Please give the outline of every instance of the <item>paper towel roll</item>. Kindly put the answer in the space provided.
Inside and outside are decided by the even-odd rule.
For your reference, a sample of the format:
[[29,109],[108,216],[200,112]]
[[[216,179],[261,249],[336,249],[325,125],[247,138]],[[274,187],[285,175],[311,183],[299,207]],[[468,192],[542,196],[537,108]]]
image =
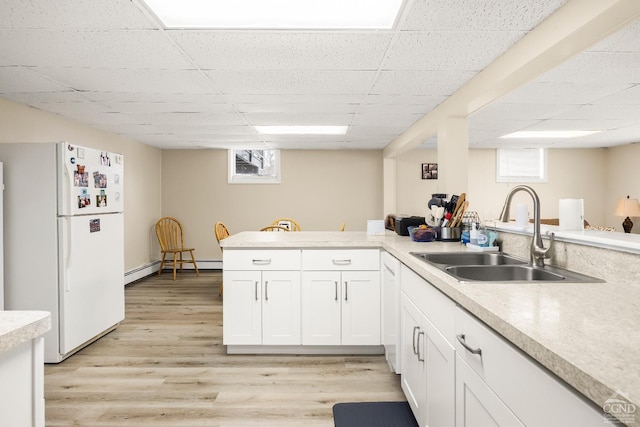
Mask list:
[[517,204],[516,209],[516,225],[519,227],[523,228],[527,228],[529,224],[529,220],[528,205],[524,204]]
[[560,199],[559,204],[559,230],[564,230],[571,231],[584,229],[584,212],[583,199]]

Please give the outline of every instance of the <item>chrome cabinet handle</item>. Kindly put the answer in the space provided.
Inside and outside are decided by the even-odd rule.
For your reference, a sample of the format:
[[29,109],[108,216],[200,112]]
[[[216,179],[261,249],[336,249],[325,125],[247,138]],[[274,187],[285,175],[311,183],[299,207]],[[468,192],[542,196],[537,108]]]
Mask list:
[[474,349],[469,346],[465,341],[465,334],[461,334],[456,336],[457,339],[460,344],[468,351],[473,354],[482,355],[482,351],[481,348]]
[[424,362],[425,359],[421,357],[420,350],[420,336],[424,336],[424,331],[420,331],[418,334],[416,348],[417,346],[417,355],[418,361],[423,362]]
[[271,259],[252,259],[252,263],[256,265],[267,265],[271,263]]
[[385,266],[386,271],[388,271],[391,275],[395,277],[395,271],[391,269],[391,268],[386,265]]
[[268,301],[268,281],[265,281],[265,301]]
[[335,301],[339,300],[338,299],[338,283],[337,281],[333,282],[335,283]]
[[413,331],[412,341],[413,351],[414,355],[417,355],[418,353],[416,349],[416,330],[418,330],[421,328],[418,326],[414,326]]
[[348,282],[346,281],[344,282],[345,288],[345,301],[349,300],[348,299]]
[[332,259],[333,264],[338,265],[347,265],[351,264],[351,259]]
[[259,298],[258,293],[258,281],[256,281],[254,286],[255,298],[256,302]]

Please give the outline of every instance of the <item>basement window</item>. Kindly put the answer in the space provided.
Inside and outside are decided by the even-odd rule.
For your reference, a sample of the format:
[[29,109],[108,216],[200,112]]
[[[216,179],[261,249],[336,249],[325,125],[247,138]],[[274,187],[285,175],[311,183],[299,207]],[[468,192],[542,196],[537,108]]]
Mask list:
[[501,182],[534,183],[547,181],[547,169],[546,165],[547,153],[545,148],[504,148],[497,150],[496,168],[497,172],[496,181]]
[[230,149],[228,152],[228,183],[265,184],[269,184],[280,183],[280,151],[272,149],[264,150],[254,150],[248,149],[240,150]]

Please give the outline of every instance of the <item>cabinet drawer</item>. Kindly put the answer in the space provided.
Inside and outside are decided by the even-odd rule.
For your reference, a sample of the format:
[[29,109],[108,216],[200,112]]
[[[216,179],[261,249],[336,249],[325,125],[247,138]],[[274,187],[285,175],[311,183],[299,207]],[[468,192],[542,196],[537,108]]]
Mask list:
[[[525,425],[538,426],[559,426],[564,425],[601,426],[604,422],[601,410],[570,386],[507,341],[483,323],[458,306],[455,313],[456,327],[456,353],[480,377]],[[476,354],[470,350],[480,350],[482,354]],[[466,348],[460,340],[464,341]]]
[[300,250],[230,250],[228,249],[223,251],[223,268],[226,270],[299,270],[301,265],[300,256]]
[[353,250],[302,250],[302,266],[303,270],[319,270],[323,271],[332,270],[380,270],[380,253],[378,249],[357,249]]

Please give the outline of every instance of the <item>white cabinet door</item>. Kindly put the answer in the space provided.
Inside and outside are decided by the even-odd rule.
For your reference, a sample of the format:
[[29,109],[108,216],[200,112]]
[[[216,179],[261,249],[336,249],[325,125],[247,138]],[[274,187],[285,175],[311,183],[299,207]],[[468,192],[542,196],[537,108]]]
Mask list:
[[333,271],[326,272],[320,271],[303,272],[302,295],[302,345],[341,345],[341,272]]
[[380,273],[376,271],[342,271],[342,345],[381,345],[380,329]]
[[386,252],[382,252],[381,257],[382,278],[381,289],[382,300],[381,305],[382,320],[381,321],[381,335],[382,343],[385,348],[385,356],[388,363],[394,373],[401,373],[401,364],[399,347],[400,333],[400,309],[399,286],[400,264],[397,259]]
[[224,270],[223,274],[224,292],[223,327],[223,344],[228,345],[260,345],[262,341],[262,306],[261,301],[262,287],[260,271],[230,271]]
[[[424,416],[427,426],[454,427],[455,421],[455,349],[453,345],[447,341],[428,319],[424,319],[423,327],[425,332],[424,337],[424,349],[420,348],[420,354],[424,354],[426,377],[426,403]],[[422,340],[419,345],[422,346]]]
[[401,313],[402,337],[402,362],[401,385],[409,403],[420,426],[454,427],[455,421],[455,348],[442,335],[410,299],[402,293]]
[[522,427],[524,426],[502,401],[497,397],[489,387],[469,366],[461,357],[457,356],[456,367],[456,427]]
[[424,355],[424,332],[422,325],[424,318],[415,305],[404,295],[401,296],[401,353],[402,361],[401,386],[404,393],[417,421],[419,426],[424,426],[424,415],[426,403],[426,385]]
[[372,271],[357,272],[353,271],[303,271],[302,298],[303,325],[302,340],[302,345],[380,345],[380,273]]
[[301,345],[300,308],[300,273],[296,271],[263,271],[262,276],[262,286],[263,290],[262,301],[262,345]]

